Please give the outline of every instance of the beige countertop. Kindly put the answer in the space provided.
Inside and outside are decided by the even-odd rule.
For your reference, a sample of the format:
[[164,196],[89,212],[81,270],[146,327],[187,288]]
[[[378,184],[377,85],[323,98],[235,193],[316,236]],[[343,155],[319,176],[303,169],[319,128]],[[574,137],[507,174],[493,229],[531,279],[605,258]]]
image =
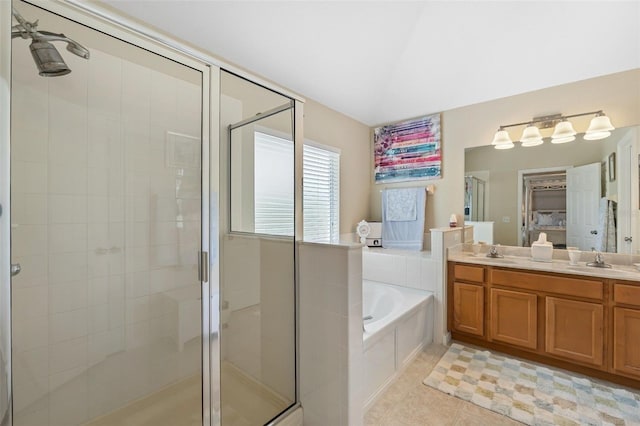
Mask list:
[[[460,247],[456,247],[449,249],[448,256],[449,261],[461,262],[475,264],[527,270],[603,278],[636,281],[640,281],[640,272],[631,264],[623,264],[622,262],[617,264],[612,264],[612,268],[601,268],[586,266],[586,263],[592,261],[593,256],[589,253],[583,253],[582,259],[574,266],[569,264],[569,261],[561,258],[555,258],[550,262],[543,262],[535,261],[530,257],[519,255],[513,255],[505,254],[503,258],[490,258],[486,257],[486,252],[475,255],[469,251],[463,251]],[[612,263],[610,260],[605,257],[606,263]]]

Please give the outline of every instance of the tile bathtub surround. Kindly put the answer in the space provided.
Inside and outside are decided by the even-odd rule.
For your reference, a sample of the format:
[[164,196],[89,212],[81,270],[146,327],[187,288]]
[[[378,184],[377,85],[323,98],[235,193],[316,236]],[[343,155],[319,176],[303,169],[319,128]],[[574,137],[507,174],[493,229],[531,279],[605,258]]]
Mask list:
[[362,409],[364,402],[362,300],[362,255],[360,244],[333,245],[302,242],[298,245],[300,305],[300,398],[304,411],[304,424],[314,426],[334,425],[339,426],[358,426],[362,424]]
[[363,279],[373,281],[386,283],[423,290],[434,291],[436,290],[435,262],[430,252],[421,251],[421,252],[376,248],[363,249]]

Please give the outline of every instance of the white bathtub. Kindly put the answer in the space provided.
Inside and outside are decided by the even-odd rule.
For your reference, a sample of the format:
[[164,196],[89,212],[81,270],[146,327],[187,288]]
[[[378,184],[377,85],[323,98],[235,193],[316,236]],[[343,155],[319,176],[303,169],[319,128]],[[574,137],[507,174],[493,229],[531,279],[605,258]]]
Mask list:
[[363,342],[365,367],[365,393],[366,397],[365,410],[371,406],[375,400],[393,381],[402,370],[419,352],[423,347],[433,341],[433,293],[428,291],[365,280],[363,280],[363,311],[364,325]]

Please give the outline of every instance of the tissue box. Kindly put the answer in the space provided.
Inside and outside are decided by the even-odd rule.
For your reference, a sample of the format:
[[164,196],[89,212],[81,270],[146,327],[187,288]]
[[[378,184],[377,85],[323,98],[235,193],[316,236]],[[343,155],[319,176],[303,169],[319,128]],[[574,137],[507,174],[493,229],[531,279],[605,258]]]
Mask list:
[[553,247],[552,243],[538,244],[534,242],[531,247],[531,253],[533,261],[547,262],[552,262]]

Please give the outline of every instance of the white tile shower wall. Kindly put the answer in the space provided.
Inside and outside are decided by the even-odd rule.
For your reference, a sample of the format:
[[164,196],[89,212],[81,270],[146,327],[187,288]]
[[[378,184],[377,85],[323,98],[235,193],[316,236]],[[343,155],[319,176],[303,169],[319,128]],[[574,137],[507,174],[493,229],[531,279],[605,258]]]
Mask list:
[[93,49],[90,62],[70,55],[64,56],[74,72],[68,77],[49,79],[38,76],[27,48],[14,50],[13,104],[12,138],[13,262],[21,263],[24,271],[13,280],[15,425],[74,425],[105,413],[183,377],[196,373],[199,366],[198,351],[177,351],[177,308],[163,292],[183,286],[196,286],[195,255],[199,245],[199,163],[194,170],[173,167],[165,161],[165,135],[167,131],[200,136],[200,88],[195,85]]
[[401,286],[431,291],[435,291],[437,287],[436,272],[436,262],[428,252],[413,253],[384,249],[365,249],[363,252],[363,278],[366,280],[388,283]]
[[342,425],[357,426],[362,424],[363,418],[364,389],[362,333],[362,256],[360,247],[338,246],[308,243],[300,243],[298,247],[300,295],[300,397],[304,412],[304,425]]

